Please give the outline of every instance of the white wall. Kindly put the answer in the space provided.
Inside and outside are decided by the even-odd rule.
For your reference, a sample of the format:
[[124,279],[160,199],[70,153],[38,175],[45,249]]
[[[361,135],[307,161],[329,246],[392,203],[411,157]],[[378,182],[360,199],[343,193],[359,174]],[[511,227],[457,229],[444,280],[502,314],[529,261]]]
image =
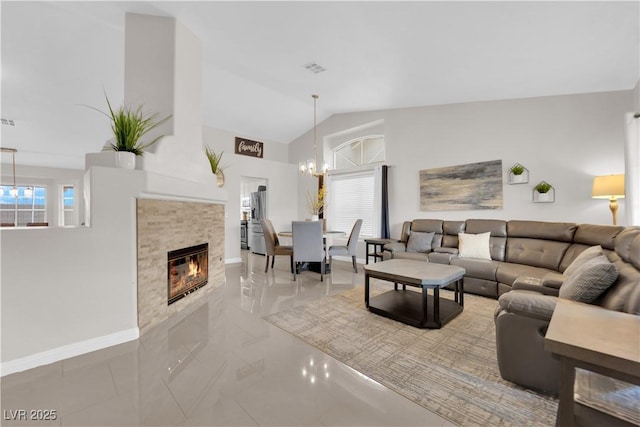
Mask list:
[[143,187],[144,178],[141,172],[106,168],[92,168],[90,172],[92,227],[0,230],[0,246],[2,253],[1,289],[2,347],[1,361],[3,373],[51,362],[60,356],[69,357],[81,349],[93,349],[132,339],[137,336],[136,276],[135,261],[135,198]]
[[288,146],[277,142],[264,141],[264,154],[262,159],[241,155],[234,154],[235,136],[261,141],[261,138],[239,135],[227,131],[204,126],[203,133],[204,144],[209,146],[217,152],[224,151],[222,162],[224,166],[225,182],[224,187],[227,191],[228,197],[225,209],[225,258],[227,263],[240,261],[241,177],[267,178],[268,204],[268,214],[273,223],[276,230],[290,229],[290,222],[298,218],[297,213],[297,166],[288,162]]
[[[393,238],[399,235],[402,222],[416,218],[432,218],[455,219],[481,218],[522,219],[611,224],[611,215],[606,201],[591,198],[592,176],[624,172],[624,139],[623,116],[633,105],[633,91],[612,92],[471,103],[365,112],[334,115],[318,126],[318,140],[332,134],[379,120],[384,120],[387,162],[390,166],[390,214]],[[498,159],[502,160],[505,180],[503,210],[420,212],[418,175],[419,170]],[[556,203],[531,203],[532,187],[541,180],[549,181],[556,189]],[[526,185],[506,185],[506,171],[515,161],[525,165],[530,170],[530,182]],[[291,144],[290,155],[292,164],[308,157],[312,146],[312,135],[309,131]],[[299,215],[304,213],[304,192],[313,186],[306,177],[299,177],[298,208]],[[620,200],[619,223],[625,224],[624,200]]]

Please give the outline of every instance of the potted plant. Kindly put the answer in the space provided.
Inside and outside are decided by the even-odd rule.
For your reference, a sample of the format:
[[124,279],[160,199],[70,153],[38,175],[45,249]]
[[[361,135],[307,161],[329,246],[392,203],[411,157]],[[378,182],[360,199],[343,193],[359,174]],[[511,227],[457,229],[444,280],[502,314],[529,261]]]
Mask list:
[[306,194],[307,202],[307,207],[312,215],[312,220],[316,222],[319,218],[319,214],[320,210],[324,208],[325,190],[323,185],[316,194],[314,194],[308,191]]
[[214,150],[207,146],[205,146],[205,153],[210,164],[211,170],[214,175],[216,175],[218,187],[222,187],[225,181],[224,172],[224,168],[226,168],[221,165],[221,161],[224,151],[217,153]]
[[514,183],[522,183],[526,181],[526,177],[524,174],[526,168],[518,163],[515,163],[509,170],[510,175],[511,173],[511,182]]
[[553,188],[552,185],[544,181],[541,181],[541,182],[537,184],[534,188],[534,189],[538,194],[538,200],[541,201],[551,201],[553,194],[549,193],[552,188]]
[[158,113],[153,114],[145,113],[141,106],[134,108],[130,106],[122,106],[116,109],[113,108],[108,98],[105,93],[105,97],[108,108],[108,114],[94,107],[89,107],[108,117],[111,121],[111,128],[113,132],[115,142],[111,142],[103,148],[103,151],[108,150],[117,152],[117,159],[116,164],[121,167],[131,169],[135,168],[135,157],[143,155],[146,149],[158,142],[165,135],[161,135],[148,142],[142,142],[141,138],[149,132],[167,121],[171,116],[158,120]]

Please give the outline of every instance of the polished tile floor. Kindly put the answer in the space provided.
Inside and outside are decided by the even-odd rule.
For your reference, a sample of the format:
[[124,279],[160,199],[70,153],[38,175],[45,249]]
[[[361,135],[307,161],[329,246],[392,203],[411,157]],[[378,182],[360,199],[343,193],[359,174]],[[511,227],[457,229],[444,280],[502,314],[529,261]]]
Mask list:
[[[356,275],[348,262],[335,261],[332,273],[320,283],[318,273],[304,272],[293,282],[287,257],[277,257],[275,269],[264,274],[264,257],[243,252],[243,262],[226,267],[226,283],[210,292],[197,303],[145,334],[138,340],[5,377],[1,379],[2,425],[121,426],[450,426],[450,423],[261,319],[265,315],[283,310],[363,285],[362,267]],[[55,410],[57,419],[47,422],[11,421],[19,410],[49,410]]]

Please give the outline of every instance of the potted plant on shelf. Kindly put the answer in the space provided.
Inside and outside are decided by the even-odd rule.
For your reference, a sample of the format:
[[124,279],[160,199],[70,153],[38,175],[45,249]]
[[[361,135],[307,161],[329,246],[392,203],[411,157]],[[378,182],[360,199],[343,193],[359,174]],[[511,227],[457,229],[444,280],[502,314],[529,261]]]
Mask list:
[[205,145],[205,153],[209,161],[212,173],[217,177],[217,183],[218,187],[222,187],[225,181],[224,172],[224,168],[221,164],[222,154],[223,156],[224,151],[222,151],[218,154],[212,149]]
[[525,167],[518,163],[515,163],[509,170],[510,175],[511,173],[511,182],[514,183],[522,183],[526,182],[527,178],[525,174],[524,173],[526,169]]
[[142,106],[135,108],[128,106],[122,106],[114,110],[108,98],[105,93],[105,97],[108,108],[108,114],[94,107],[89,107],[108,117],[111,121],[111,128],[114,135],[114,142],[111,142],[103,148],[103,151],[107,150],[115,151],[117,155],[116,164],[117,166],[129,169],[135,168],[135,156],[142,156],[147,149],[159,141],[165,135],[160,135],[146,143],[141,141],[142,137],[168,120],[171,116],[158,120],[158,113],[150,114],[143,111]]
[[545,181],[541,181],[541,182],[537,184],[534,188],[535,192],[538,192],[537,197],[539,201],[551,201],[553,196],[550,192],[551,189],[552,191],[553,186]]
[[319,214],[320,210],[324,208],[325,190],[323,185],[316,194],[314,194],[308,191],[306,194],[307,200],[307,207],[312,215],[312,221],[317,221],[319,218]]

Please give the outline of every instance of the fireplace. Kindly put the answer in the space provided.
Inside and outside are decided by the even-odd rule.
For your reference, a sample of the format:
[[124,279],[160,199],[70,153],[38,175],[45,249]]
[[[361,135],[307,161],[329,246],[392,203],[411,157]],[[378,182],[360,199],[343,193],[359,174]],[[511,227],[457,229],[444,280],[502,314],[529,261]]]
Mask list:
[[208,278],[208,243],[189,247],[168,252],[168,304],[171,304],[203,286],[207,284]]

